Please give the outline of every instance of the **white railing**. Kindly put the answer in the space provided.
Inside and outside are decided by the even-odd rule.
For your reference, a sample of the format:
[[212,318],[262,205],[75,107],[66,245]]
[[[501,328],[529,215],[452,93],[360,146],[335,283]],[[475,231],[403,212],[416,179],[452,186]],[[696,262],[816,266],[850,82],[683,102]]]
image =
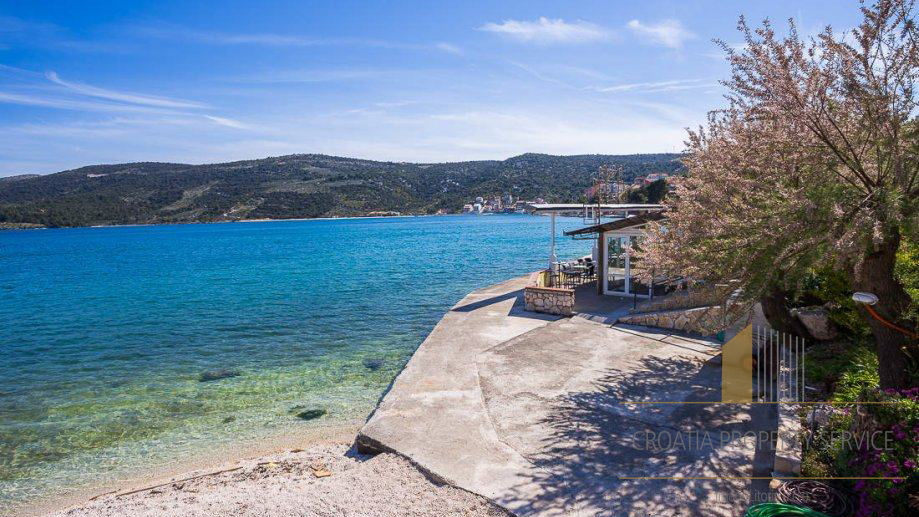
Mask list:
[[804,383],[805,370],[804,359],[805,340],[801,337],[776,331],[771,328],[753,325],[754,347],[757,353],[757,359],[754,375],[754,384],[757,390],[757,400],[761,402],[800,402],[805,400]]

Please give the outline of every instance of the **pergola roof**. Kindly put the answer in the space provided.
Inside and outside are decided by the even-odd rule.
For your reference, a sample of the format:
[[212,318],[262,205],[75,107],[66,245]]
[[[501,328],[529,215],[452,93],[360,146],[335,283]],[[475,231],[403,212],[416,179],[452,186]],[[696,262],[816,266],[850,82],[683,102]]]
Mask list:
[[655,204],[589,204],[563,203],[541,203],[539,204],[528,204],[527,207],[534,212],[551,212],[572,211],[588,209],[612,210],[633,211],[663,210],[663,205]]
[[649,222],[661,220],[666,218],[665,214],[661,211],[655,211],[633,216],[613,221],[603,223],[575,230],[564,232],[564,235],[569,236],[580,235],[618,230],[642,225]]

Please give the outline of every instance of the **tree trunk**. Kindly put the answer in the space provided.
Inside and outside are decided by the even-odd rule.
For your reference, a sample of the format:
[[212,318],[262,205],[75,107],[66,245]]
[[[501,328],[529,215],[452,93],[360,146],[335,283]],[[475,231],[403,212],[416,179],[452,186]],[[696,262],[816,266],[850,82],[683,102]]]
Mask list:
[[773,283],[760,298],[763,313],[769,324],[776,331],[793,334],[810,339],[811,337],[807,329],[795,316],[790,313],[791,298],[792,294],[786,290],[778,283]]
[[[889,322],[914,334],[916,329],[913,323],[904,319],[903,316],[910,303],[909,295],[894,275],[896,255],[900,242],[900,233],[894,229],[876,249],[866,254],[864,261],[856,276],[855,285],[858,290],[872,293],[878,297],[878,302],[872,307],[879,315]],[[879,364],[880,387],[885,388],[895,388],[899,389],[911,387],[909,368],[912,356],[916,358],[917,342],[915,338],[894,329],[877,320],[862,306],[860,311],[870,327],[874,337]]]

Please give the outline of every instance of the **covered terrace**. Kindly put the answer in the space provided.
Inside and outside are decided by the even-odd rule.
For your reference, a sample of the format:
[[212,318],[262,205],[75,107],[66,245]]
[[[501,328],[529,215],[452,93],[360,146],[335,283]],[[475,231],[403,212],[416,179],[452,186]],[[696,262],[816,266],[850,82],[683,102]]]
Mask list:
[[[593,284],[593,290],[599,295],[626,297],[636,300],[640,298],[650,298],[667,287],[664,282],[648,281],[637,259],[632,256],[632,250],[641,242],[646,224],[665,219],[664,206],[656,204],[539,204],[530,206],[532,212],[548,214],[551,218],[548,268],[534,274],[526,293],[527,309],[532,311],[566,315],[574,314],[575,292],[585,293],[584,284]],[[591,255],[560,260],[556,254],[556,228],[555,219],[558,215],[582,217],[586,227],[563,233],[567,237],[593,241]]]

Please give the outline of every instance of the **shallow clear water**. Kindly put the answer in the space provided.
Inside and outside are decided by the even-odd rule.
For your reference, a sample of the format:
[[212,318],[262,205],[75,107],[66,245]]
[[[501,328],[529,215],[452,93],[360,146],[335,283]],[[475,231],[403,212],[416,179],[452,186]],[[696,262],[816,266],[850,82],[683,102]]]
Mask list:
[[[548,251],[549,218],[521,215],[329,220],[12,231],[0,233],[0,508],[11,508],[134,469],[165,465],[201,450],[232,446],[232,442],[301,427],[364,418],[408,358],[446,310],[468,292],[543,267]],[[557,239],[560,258],[589,253],[591,242]],[[232,370],[239,376],[201,383],[203,371]],[[313,408],[327,411],[320,419],[304,420],[296,414]],[[557,231],[581,226],[581,220],[560,218]]]

